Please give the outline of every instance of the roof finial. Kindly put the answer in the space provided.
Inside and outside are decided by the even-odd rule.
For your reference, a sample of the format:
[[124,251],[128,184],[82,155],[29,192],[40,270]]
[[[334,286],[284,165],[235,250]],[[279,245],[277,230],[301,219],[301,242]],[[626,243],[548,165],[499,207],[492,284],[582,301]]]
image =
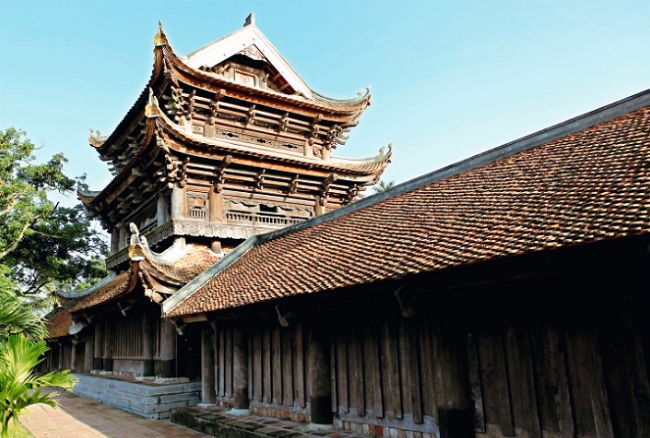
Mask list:
[[162,23],[159,19],[158,32],[154,39],[154,45],[157,46],[163,45],[167,45],[169,44],[165,33],[163,29]]
[[251,12],[245,21],[244,26],[245,27],[249,25],[255,25],[255,14]]
[[152,88],[150,86],[149,91],[149,97],[147,105],[145,107],[145,117],[154,117],[159,115],[158,108],[159,104],[157,99]]

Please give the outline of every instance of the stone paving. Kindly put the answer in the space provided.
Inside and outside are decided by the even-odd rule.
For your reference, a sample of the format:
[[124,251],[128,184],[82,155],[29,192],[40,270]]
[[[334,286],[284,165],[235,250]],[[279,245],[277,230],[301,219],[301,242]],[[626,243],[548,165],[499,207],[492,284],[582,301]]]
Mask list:
[[42,405],[31,406],[20,418],[21,424],[25,427],[37,438],[93,438],[100,437],[123,438],[148,437],[204,437],[209,436],[163,420],[145,419],[132,414],[115,409],[94,401],[68,392],[63,392],[56,398],[61,406],[57,409],[53,409],[48,406]]
[[207,437],[212,436],[237,438],[246,437],[309,438],[368,438],[368,436],[330,428],[315,429],[309,425],[254,415],[234,415],[222,409],[193,407],[174,410],[172,415],[195,429],[200,429],[208,434],[204,434],[164,420],[147,419],[116,409],[95,401],[69,392],[62,391],[57,398],[60,406],[57,410],[44,405],[31,406],[20,418],[20,422],[37,438],[95,438],[100,437],[123,438],[148,437]]

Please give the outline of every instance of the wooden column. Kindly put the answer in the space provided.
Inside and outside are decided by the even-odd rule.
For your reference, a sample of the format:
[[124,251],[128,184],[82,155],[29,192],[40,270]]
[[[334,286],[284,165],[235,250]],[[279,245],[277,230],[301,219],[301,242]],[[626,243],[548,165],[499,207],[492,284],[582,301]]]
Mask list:
[[223,193],[217,193],[213,190],[210,190],[208,194],[209,218],[210,222],[218,222],[222,223],[225,221],[225,217],[223,199]]
[[436,368],[434,386],[438,392],[437,397],[438,401],[437,420],[439,426],[441,438],[471,438],[475,437],[474,428],[474,407],[470,395],[470,385],[468,377],[467,342],[465,331],[453,321],[444,319],[437,322],[433,335],[434,361]]
[[92,369],[99,370],[103,370],[104,343],[103,334],[104,322],[97,322],[94,327],[95,331],[94,338],[94,348]]
[[202,403],[207,404],[213,404],[216,402],[215,381],[214,346],[213,337],[214,330],[208,325],[201,330],[201,367],[202,389]]
[[233,408],[238,409],[249,409],[249,386],[248,371],[248,339],[239,327],[233,327]]
[[176,356],[176,330],[173,324],[169,320],[162,319],[160,322],[160,358],[155,365],[155,374],[164,377],[174,377],[176,373],[176,366],[175,362]]
[[57,370],[60,371],[64,369],[64,347],[63,345],[60,341],[58,344],[58,354],[59,352],[58,359]]
[[105,326],[104,335],[104,342],[103,363],[105,371],[113,371],[113,331],[110,323],[108,321]]
[[315,203],[314,212],[317,217],[326,213],[326,209],[325,205],[326,203],[322,198],[318,198]]
[[124,224],[120,224],[119,227],[119,241],[118,250],[123,248],[127,246],[128,239],[128,235],[127,226]]
[[318,319],[312,322],[309,332],[308,362],[307,372],[308,386],[310,390],[309,398],[311,422],[315,424],[332,424],[333,420],[331,385],[331,368],[330,357],[331,339],[326,325],[324,321]]
[[84,363],[83,370],[79,370],[85,372],[89,372],[93,369],[94,355],[94,332],[90,332],[85,336],[84,349]]
[[157,225],[159,226],[165,223],[169,220],[169,208],[165,191],[159,193],[157,203],[157,212],[156,216],[157,220]]
[[171,201],[171,219],[176,220],[181,219],[185,217],[185,191],[181,188],[176,185],[172,188]]
[[75,372],[76,370],[77,348],[78,343],[79,345],[79,340],[75,338],[76,339],[72,339],[71,344],[70,366],[69,368],[71,372]]
[[305,157],[313,157],[314,155],[313,148],[309,140],[306,140],[305,143],[304,149],[304,153]]
[[119,227],[114,227],[111,233],[111,254],[114,254],[118,252],[120,248],[119,249],[120,239],[120,231]]
[[142,324],[143,358],[143,376],[155,376],[153,356],[154,352],[152,317],[147,312],[143,313]]

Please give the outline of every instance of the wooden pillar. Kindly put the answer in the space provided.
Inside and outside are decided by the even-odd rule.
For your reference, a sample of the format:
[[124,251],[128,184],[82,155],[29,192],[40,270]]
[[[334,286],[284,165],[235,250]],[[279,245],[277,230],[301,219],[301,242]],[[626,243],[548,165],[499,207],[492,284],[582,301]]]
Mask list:
[[239,327],[233,327],[233,408],[238,409],[249,409],[249,398],[248,359],[248,339]]
[[119,227],[114,227],[111,233],[111,253],[114,254],[118,252],[120,248],[119,249],[120,239],[120,231]]
[[305,143],[304,149],[304,153],[305,157],[313,157],[314,155],[313,148],[309,140],[306,140]]
[[215,372],[213,340],[213,336],[214,330],[208,325],[201,330],[201,367],[202,389],[202,403],[207,404],[215,404],[216,400],[215,383]]
[[433,335],[434,359],[437,370],[435,374],[435,387],[439,395],[438,400],[438,422],[441,438],[474,438],[474,407],[470,395],[470,386],[468,377],[467,344],[466,334],[462,327],[458,326],[457,322],[445,319],[438,321]]
[[59,352],[58,359],[57,370],[60,371],[64,369],[64,346],[60,341],[58,344],[58,354]]
[[155,365],[155,374],[164,377],[174,377],[176,373],[175,369],[176,367],[175,361],[176,357],[176,330],[172,322],[162,319],[160,322],[160,358]]
[[185,217],[185,195],[184,190],[176,185],[172,188],[171,201],[171,215],[172,220],[176,220],[181,219]]
[[94,348],[92,369],[99,370],[103,370],[104,343],[103,334],[104,322],[97,322],[94,327],[95,331],[94,338]]
[[325,161],[330,161],[331,157],[331,152],[330,148],[324,146],[322,149],[322,160]]
[[318,216],[322,215],[326,213],[326,209],[325,204],[326,206],[326,201],[322,198],[318,198],[316,201],[315,205],[315,209],[314,211],[316,216]]
[[223,223],[225,220],[223,197],[223,193],[217,193],[213,190],[210,190],[208,194],[209,218],[210,222],[218,222]]
[[157,212],[156,216],[157,220],[157,225],[159,226],[165,223],[169,220],[169,208],[165,191],[159,193],[157,203]]
[[105,327],[104,336],[103,367],[105,371],[113,371],[113,337],[114,333],[110,322],[107,322]]
[[127,226],[124,224],[120,224],[119,227],[119,241],[118,250],[123,248],[127,246],[128,239],[128,235]]
[[330,358],[331,338],[324,321],[318,319],[312,322],[309,333],[308,364],[307,376],[309,383],[310,392],[309,397],[311,422],[315,424],[332,424],[333,420],[331,385],[331,369]]
[[70,364],[69,368],[71,372],[75,372],[76,370],[77,354],[77,346],[79,343],[79,339],[74,338],[76,339],[72,339],[71,343],[71,347]]
[[89,372],[93,369],[94,355],[94,332],[88,332],[85,338],[84,347],[84,359],[83,372]]
[[152,319],[151,315],[145,312],[143,313],[142,324],[143,360],[143,376],[155,376],[154,367],[154,363],[153,359],[154,351],[153,332]]

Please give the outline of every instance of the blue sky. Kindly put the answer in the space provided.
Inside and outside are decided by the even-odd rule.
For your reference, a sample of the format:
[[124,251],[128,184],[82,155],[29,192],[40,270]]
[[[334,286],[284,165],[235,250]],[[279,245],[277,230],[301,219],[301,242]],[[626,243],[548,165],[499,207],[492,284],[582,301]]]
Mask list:
[[42,159],[62,150],[70,160],[66,170],[73,175],[87,173],[91,188],[100,189],[110,178],[107,168],[87,142],[90,127],[109,135],[134,102],[149,78],[153,59],[153,38],[161,19],[174,51],[183,56],[241,27],[248,13],[255,12],[257,25],[313,90],[335,98],[349,98],[368,85],[372,85],[373,101],[346,145],[336,150],[337,155],[356,157],[371,156],[388,143],[394,143],[394,160],[385,173],[385,179],[402,182],[585,112],[650,88],[650,1],[342,1],[245,1],[144,1],[29,1],[0,0],[0,130],[12,126],[23,129],[41,149]]

